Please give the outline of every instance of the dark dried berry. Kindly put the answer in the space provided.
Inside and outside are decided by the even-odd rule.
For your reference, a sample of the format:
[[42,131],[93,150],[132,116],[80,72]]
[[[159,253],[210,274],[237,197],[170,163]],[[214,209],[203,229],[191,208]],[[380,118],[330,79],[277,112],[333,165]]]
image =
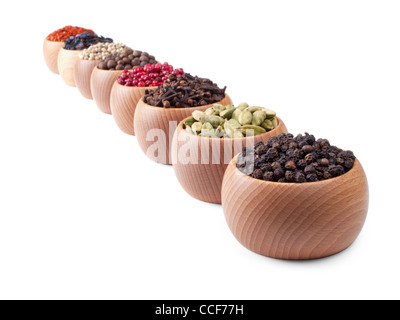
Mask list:
[[315,167],[311,164],[309,165],[307,165],[304,170],[304,173],[307,175],[315,173],[316,171]]
[[285,172],[285,179],[289,182],[293,182],[295,179],[295,175],[294,171],[289,171],[289,170]]
[[283,170],[284,169],[279,168],[277,169],[275,169],[274,172],[274,176],[276,179],[280,179],[280,178],[284,177],[285,173]]
[[329,160],[325,158],[322,158],[320,161],[320,165],[324,167],[328,167],[329,165]]
[[252,175],[252,177],[258,179],[262,179],[263,177],[263,171],[259,169],[255,169]]
[[306,154],[307,154],[311,153],[313,151],[313,147],[310,145],[305,145],[302,147],[302,151]]
[[276,161],[272,163],[271,166],[273,170],[280,169],[282,168],[281,164],[277,161]]
[[274,173],[270,171],[269,172],[265,172],[263,176],[263,180],[268,181],[274,181]]
[[308,174],[306,177],[307,181],[312,182],[318,181],[318,177],[317,174],[313,173],[312,174]]
[[352,159],[347,159],[349,160],[345,160],[343,165],[344,167],[347,171],[351,169],[352,169],[352,168],[354,164],[354,160]]
[[258,143],[252,148],[243,150],[239,157],[237,167],[243,172],[251,176],[268,181],[285,182],[294,182],[298,183],[307,182],[312,182],[326,179],[330,179],[341,175],[353,168],[355,159],[354,154],[350,151],[345,151],[330,145],[329,141],[325,139],[321,139],[315,140],[315,136],[307,134],[303,135],[298,135],[295,137],[290,134],[281,134],[277,137],[273,137],[263,144]]
[[266,155],[269,161],[270,160],[274,160],[277,156],[278,158],[278,151],[274,148],[270,148],[266,153]]
[[266,146],[265,146],[262,142],[261,145],[260,145],[255,149],[255,153],[260,156],[264,154],[268,151],[268,147]]
[[345,173],[345,172],[344,168],[340,165],[336,165],[338,166],[331,166],[328,170],[328,171],[331,175],[335,177],[338,176],[339,176]]
[[294,171],[296,169],[296,165],[294,161],[288,161],[287,163],[286,161],[285,168],[286,170],[290,170]]
[[307,165],[306,161],[304,159],[300,159],[302,160],[297,161],[297,168],[301,170],[304,170]]
[[312,163],[316,160],[315,156],[311,153],[307,154],[304,158],[304,159],[308,165]]
[[295,174],[294,181],[298,183],[301,183],[306,181],[306,177],[305,177],[304,173],[300,172],[296,172]]

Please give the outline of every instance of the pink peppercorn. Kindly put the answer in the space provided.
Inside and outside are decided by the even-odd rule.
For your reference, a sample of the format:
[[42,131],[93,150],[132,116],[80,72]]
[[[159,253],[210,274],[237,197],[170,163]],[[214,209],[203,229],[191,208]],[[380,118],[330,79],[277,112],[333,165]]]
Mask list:
[[117,81],[119,84],[127,86],[140,87],[159,86],[163,84],[163,82],[167,80],[169,75],[173,74],[180,75],[184,74],[183,68],[175,69],[166,62],[162,64],[161,63],[153,64],[148,64],[143,67],[135,68],[131,70],[124,70],[122,74],[118,77]]

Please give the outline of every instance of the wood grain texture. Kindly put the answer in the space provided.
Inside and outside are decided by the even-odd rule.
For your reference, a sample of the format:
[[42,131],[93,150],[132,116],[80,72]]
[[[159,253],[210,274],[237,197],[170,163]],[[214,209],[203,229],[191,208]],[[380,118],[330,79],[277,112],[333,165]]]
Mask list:
[[119,75],[121,75],[123,71],[121,70],[102,70],[96,67],[93,70],[91,77],[91,89],[93,98],[99,108],[102,112],[107,114],[111,114],[111,107],[110,103],[111,91],[113,86]]
[[252,251],[265,256],[282,259],[304,260],[321,258],[335,254],[349,247],[360,233],[366,219],[369,200],[368,182],[360,162],[356,160],[353,168],[344,175],[323,181],[303,183],[285,183],[269,182],[252,178],[245,175],[236,168],[236,156],[225,172],[222,187],[222,205],[227,223],[233,234],[242,245]]
[[59,74],[58,65],[58,56],[60,49],[64,46],[64,42],[48,41],[50,40],[45,39],[43,45],[43,51],[44,57],[46,64],[52,73]]
[[156,87],[132,87],[120,85],[116,80],[111,91],[111,96],[110,101],[111,111],[115,121],[120,129],[125,133],[131,135],[135,135],[134,124],[134,117],[137,104],[144,95],[146,89],[152,90]]
[[[182,120],[192,115],[194,110],[199,110],[203,111],[213,105],[212,104],[199,107],[187,108],[167,108],[151,106],[143,102],[143,99],[140,99],[136,108],[134,120],[135,133],[139,144],[144,153],[152,160],[164,164],[172,164],[170,157],[170,142],[177,126]],[[156,141],[161,149],[165,151],[161,156],[156,152],[152,152],[155,141],[148,139],[154,129],[158,129],[165,134],[165,139],[160,139]],[[223,100],[216,102],[225,105],[232,104],[230,97],[226,94]],[[169,122],[174,120],[176,128],[169,128]]]
[[[237,153],[241,152],[242,148],[246,146],[251,147],[258,141],[266,142],[270,137],[279,135],[281,133],[287,133],[287,129],[282,120],[278,118],[279,123],[278,127],[271,131],[263,134],[252,137],[238,138],[231,139],[227,138],[221,139],[210,138],[197,136],[186,132],[183,128],[183,120],[179,125],[174,135],[172,142],[173,167],[177,178],[184,190],[193,197],[203,201],[219,204],[221,203],[221,190],[223,177],[228,164]],[[188,149],[190,150],[190,162],[184,159],[180,159],[180,155]]]
[[92,95],[91,84],[91,75],[95,67],[96,67],[100,60],[85,60],[78,58],[75,63],[74,68],[74,77],[76,86],[83,97],[89,99],[93,99]]
[[76,87],[74,77],[74,69],[75,63],[78,58],[79,54],[83,51],[81,50],[68,50],[61,48],[59,52],[58,59],[58,68],[61,76],[64,81],[67,85],[72,87]]

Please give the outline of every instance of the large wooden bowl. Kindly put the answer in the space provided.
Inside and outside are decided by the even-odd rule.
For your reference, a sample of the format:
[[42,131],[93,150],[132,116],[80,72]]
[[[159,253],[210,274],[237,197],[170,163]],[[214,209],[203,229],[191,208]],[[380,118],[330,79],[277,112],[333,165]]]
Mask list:
[[91,75],[94,69],[98,64],[100,60],[85,60],[78,58],[75,63],[74,68],[74,77],[76,86],[82,95],[84,97],[88,99],[93,99],[92,95],[91,84]]
[[45,39],[43,44],[43,48],[44,58],[47,65],[51,72],[56,73],[54,74],[59,74],[58,65],[58,56],[60,49],[64,46],[64,42],[52,41]]
[[68,50],[61,48],[59,52],[58,59],[58,68],[61,76],[64,81],[68,86],[75,87],[74,73],[74,69],[75,63],[78,58],[79,54],[83,51],[81,50]]
[[134,87],[124,86],[115,81],[115,82],[112,88],[110,101],[111,111],[116,123],[121,130],[126,133],[131,135],[135,135],[134,124],[134,117],[137,104],[144,95],[146,89],[152,90],[156,87]]
[[[186,108],[167,108],[151,106],[143,102],[143,99],[140,99],[137,105],[135,113],[134,122],[135,133],[139,144],[144,153],[152,160],[159,163],[172,165],[172,160],[170,156],[170,142],[177,126],[182,120],[192,115],[194,110],[199,110],[203,111],[212,106],[213,104],[198,107]],[[226,105],[233,104],[230,98],[226,93],[224,99],[216,103]]]
[[110,100],[112,88],[118,77],[118,76],[122,74],[123,70],[103,70],[96,67],[92,71],[90,83],[92,95],[94,100],[99,108],[102,112],[107,114],[111,114],[111,109]]
[[[279,123],[278,127],[270,131],[263,134],[250,137],[238,138],[223,138],[223,139],[203,137],[197,136],[187,132],[183,127],[183,120],[178,126],[175,132],[172,142],[173,167],[177,178],[184,190],[190,195],[202,201],[221,204],[221,190],[222,182],[225,171],[233,157],[241,151],[243,147],[247,146],[251,148],[255,142],[261,141],[264,142],[273,136],[277,136],[281,133],[287,133],[287,129],[282,120],[278,119]],[[189,157],[184,157],[189,153]]]
[[225,173],[222,186],[222,205],[227,223],[233,234],[242,245],[252,251],[265,256],[283,259],[303,260],[320,258],[332,255],[345,249],[352,244],[359,234],[365,222],[368,210],[369,196],[367,179],[360,162],[356,160],[353,168],[344,175],[331,179],[316,182],[298,183],[281,183],[258,180],[245,175],[236,168],[237,155],[228,167]]

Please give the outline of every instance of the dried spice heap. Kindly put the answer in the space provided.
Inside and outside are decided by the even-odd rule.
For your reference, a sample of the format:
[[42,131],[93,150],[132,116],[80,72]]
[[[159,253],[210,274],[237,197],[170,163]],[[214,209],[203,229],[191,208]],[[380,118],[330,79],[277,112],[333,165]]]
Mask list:
[[108,56],[119,53],[123,52],[123,50],[128,47],[127,46],[121,43],[105,42],[107,43],[98,43],[89,47],[89,48],[85,49],[79,54],[79,58],[85,60],[103,60],[107,58]]
[[130,71],[125,69],[122,74],[117,80],[119,84],[126,86],[139,87],[149,87],[151,86],[156,87],[163,84],[167,80],[169,75],[172,74],[183,75],[184,73],[183,68],[175,69],[166,62],[163,64],[159,63],[155,64],[147,64],[143,67],[138,67],[134,68]]
[[126,69],[127,70],[139,67],[143,67],[147,64],[155,64],[156,60],[154,56],[150,55],[146,52],[143,52],[138,50],[134,50],[130,48],[125,48],[122,52],[109,56],[105,59],[99,62],[98,68],[104,70],[122,70]]
[[85,32],[89,32],[92,34],[94,34],[93,30],[83,28],[74,26],[66,26],[63,28],[59,29],[48,35],[46,39],[50,41],[61,42],[63,42],[72,36],[76,36],[77,35]]
[[205,137],[218,138],[241,138],[244,136],[251,136],[265,133],[277,127],[278,123],[275,112],[269,109],[256,106],[250,106],[246,103],[242,103],[235,107],[232,105],[226,105],[216,104],[204,111],[196,110],[192,114],[192,116],[184,120],[184,129],[189,133]]
[[98,36],[89,32],[85,32],[74,36],[72,36],[65,40],[65,44],[64,49],[71,50],[83,50],[93,45],[101,42],[104,43],[110,43],[114,41],[110,38],[105,38],[102,36]]
[[304,135],[299,135],[295,137],[291,134],[281,134],[277,137],[273,137],[264,143],[258,141],[251,150],[244,148],[237,161],[237,168],[244,173],[254,178],[268,181],[301,183],[304,182],[313,182],[333,178],[342,175],[351,170],[354,164],[355,157],[353,152],[343,150],[331,145],[327,139],[320,139],[316,140],[314,136],[307,133]]
[[169,108],[171,107],[176,108],[182,108],[202,106],[215,103],[221,101],[225,96],[225,92],[226,88],[220,89],[217,84],[213,83],[211,80],[203,78],[195,77],[187,73],[186,73],[181,76],[174,74],[170,75],[163,85],[153,90],[146,90],[143,100],[146,103],[153,106]]

